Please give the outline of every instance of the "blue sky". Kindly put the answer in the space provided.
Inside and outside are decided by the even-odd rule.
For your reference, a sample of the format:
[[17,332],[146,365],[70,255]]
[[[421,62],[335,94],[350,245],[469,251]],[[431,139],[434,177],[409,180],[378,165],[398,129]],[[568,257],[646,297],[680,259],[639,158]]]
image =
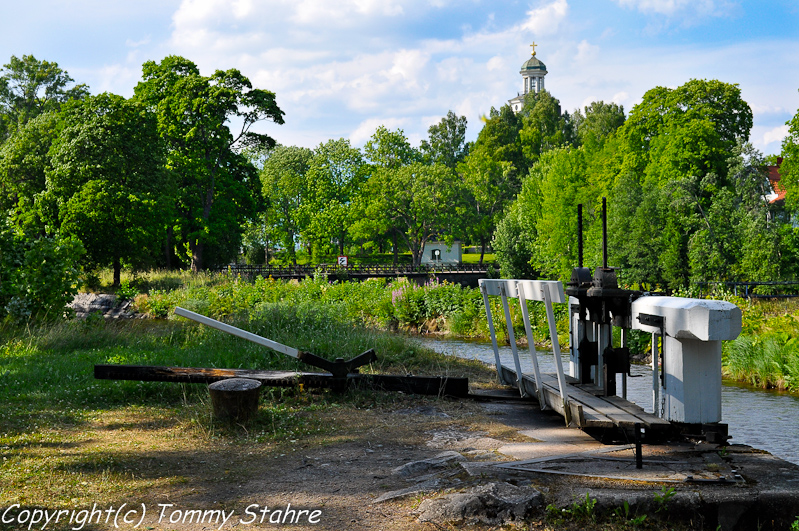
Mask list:
[[474,140],[481,126],[479,117],[521,91],[520,65],[530,56],[530,43],[537,42],[537,57],[547,65],[546,86],[568,112],[597,100],[616,101],[628,111],[654,86],[676,87],[695,77],[737,83],[754,112],[753,144],[766,154],[779,152],[787,121],[799,108],[799,0],[536,0],[532,1],[428,0],[30,0],[24,4],[4,0],[0,20],[0,62],[26,54],[58,63],[78,82],[87,83],[93,93],[108,91],[129,97],[140,77],[142,62],[176,54],[194,61],[207,76],[217,69],[238,68],[260,88],[276,91],[278,103],[285,112],[285,125],[263,124],[258,127],[284,144],[314,147],[328,139],[344,137],[361,146],[379,125],[403,129],[414,145],[427,136],[427,128],[451,110],[468,118],[468,138]]

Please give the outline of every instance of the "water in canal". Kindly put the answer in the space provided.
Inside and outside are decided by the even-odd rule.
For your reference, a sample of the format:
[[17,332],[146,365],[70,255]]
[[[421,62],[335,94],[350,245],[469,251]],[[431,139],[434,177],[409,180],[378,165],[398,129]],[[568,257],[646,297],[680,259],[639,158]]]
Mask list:
[[[728,424],[732,443],[746,444],[768,452],[799,465],[799,396],[755,389],[726,382],[722,389],[722,421]],[[426,346],[440,352],[470,359],[476,359],[494,366],[494,354],[490,343],[457,340],[425,339],[419,339]],[[650,412],[652,411],[652,373],[649,367],[634,365],[632,369],[633,378],[628,378],[627,398]],[[541,372],[555,373],[555,362],[552,352],[539,352],[539,365]],[[520,348],[519,353],[523,373],[533,373],[532,365],[528,349]],[[513,368],[513,361],[510,347],[503,346],[499,348],[503,365]],[[563,365],[568,374],[568,355],[563,355]]]

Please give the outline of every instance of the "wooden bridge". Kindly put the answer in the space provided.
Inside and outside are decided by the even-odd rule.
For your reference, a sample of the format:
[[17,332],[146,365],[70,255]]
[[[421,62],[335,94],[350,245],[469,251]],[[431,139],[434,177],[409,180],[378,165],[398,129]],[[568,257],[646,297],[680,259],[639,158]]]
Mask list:
[[220,271],[227,272],[251,279],[261,276],[265,278],[271,277],[275,279],[295,279],[299,280],[321,274],[327,275],[330,280],[352,280],[361,281],[370,278],[389,278],[406,277],[421,285],[432,279],[449,282],[466,286],[477,287],[479,279],[487,276],[490,268],[489,264],[457,264],[427,265],[413,266],[409,264],[394,265],[354,265],[344,266],[325,264],[317,265],[275,266],[230,265]]

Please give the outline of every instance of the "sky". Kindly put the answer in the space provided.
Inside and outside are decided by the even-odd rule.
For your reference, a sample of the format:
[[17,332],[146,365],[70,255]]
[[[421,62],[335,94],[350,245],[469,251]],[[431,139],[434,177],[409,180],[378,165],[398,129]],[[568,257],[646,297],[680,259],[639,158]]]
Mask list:
[[480,118],[522,91],[521,65],[530,57],[534,41],[537,58],[547,65],[546,87],[569,113],[599,100],[621,104],[627,113],[654,86],[675,88],[691,79],[714,79],[737,84],[755,114],[750,140],[764,155],[779,153],[789,120],[799,108],[799,0],[549,0],[515,1],[459,0],[27,0],[0,0],[0,65],[26,54],[57,63],[78,82],[88,84],[92,93],[110,92],[131,97],[144,62],[178,54],[196,63],[204,75],[237,67],[258,88],[272,90],[285,114],[285,124],[261,123],[256,127],[282,144],[313,148],[326,141],[343,137],[361,147],[380,125],[403,130],[414,146],[427,137],[427,130],[451,110],[468,118],[467,140],[474,140],[482,126]]

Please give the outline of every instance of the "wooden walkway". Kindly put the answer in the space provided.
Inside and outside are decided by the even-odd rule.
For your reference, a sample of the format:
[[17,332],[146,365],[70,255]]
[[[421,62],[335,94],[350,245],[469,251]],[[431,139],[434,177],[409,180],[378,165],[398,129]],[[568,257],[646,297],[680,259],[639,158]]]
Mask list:
[[[647,412],[641,407],[618,396],[598,396],[602,392],[590,384],[581,385],[576,384],[576,380],[567,376],[566,392],[568,399],[566,403],[569,410],[568,417],[559,390],[557,376],[549,374],[541,374],[542,392],[538,393],[533,375],[524,374],[521,382],[525,394],[534,397],[542,396],[545,403],[542,408],[551,409],[566,417],[571,419],[572,425],[584,429],[619,429],[629,432],[638,424],[649,432],[666,432],[672,429],[671,423]],[[516,371],[501,365],[502,375],[505,381],[513,382],[517,381]]]

